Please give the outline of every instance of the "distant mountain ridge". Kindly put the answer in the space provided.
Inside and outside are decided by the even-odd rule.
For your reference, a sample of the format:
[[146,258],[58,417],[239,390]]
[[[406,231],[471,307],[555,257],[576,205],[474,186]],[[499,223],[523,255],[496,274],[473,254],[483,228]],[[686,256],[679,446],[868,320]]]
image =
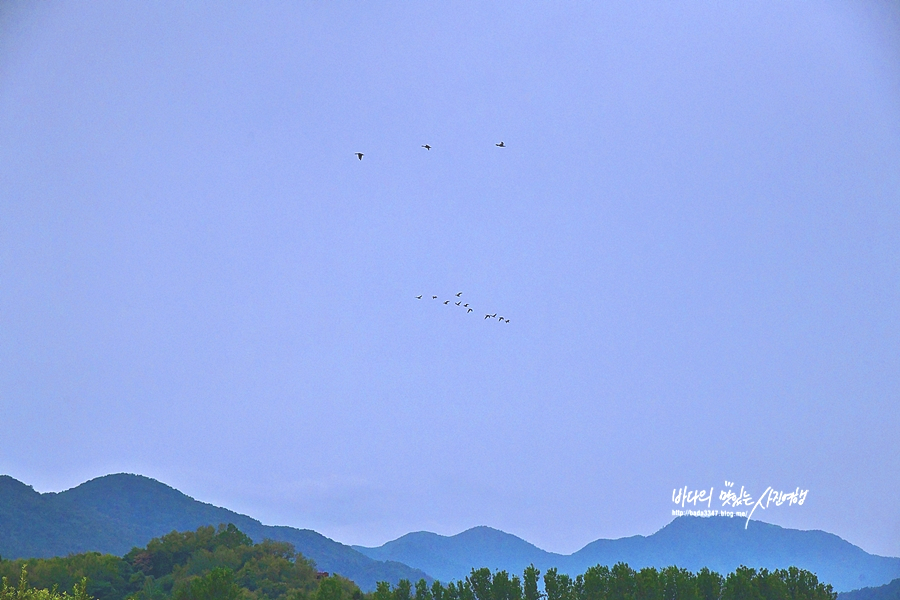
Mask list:
[[418,532],[410,533],[378,547],[353,546],[353,548],[370,557],[382,560],[397,560],[400,556],[417,564],[419,568],[442,582],[447,582],[464,578],[475,565],[489,567],[493,570],[505,570],[510,573],[521,574],[525,567],[532,563],[543,570],[548,566],[555,566],[563,556],[545,551],[516,536],[485,526],[478,526],[452,536],[445,536],[429,532]]
[[[466,577],[472,568],[502,569],[519,575],[529,563],[545,571],[550,566],[575,576],[593,565],[626,562],[634,568],[676,565],[696,572],[704,566],[726,575],[742,564],[752,567],[781,568],[793,565],[813,572],[839,592],[882,585],[900,577],[900,558],[874,556],[827,532],[791,530],[753,520],[745,531],[743,519],[680,517],[650,536],[635,536],[613,540],[599,539],[569,556],[548,552],[515,536],[489,527],[476,527],[451,537],[425,532],[410,533],[378,547],[346,546],[311,530],[280,526],[266,526],[251,517],[198,501],[158,481],[138,475],[118,474],[94,479],[64,492],[43,494],[8,476],[0,476],[0,555],[4,558],[51,557],[96,550],[119,556],[173,530],[183,531],[231,522],[257,542],[267,538],[292,543],[297,551],[314,560],[320,570],[338,573],[355,581],[364,590],[373,590],[376,582],[438,578],[445,582]],[[880,597],[861,597],[846,600],[884,600]],[[889,586],[880,594],[896,590]]]
[[885,585],[874,587],[869,587],[839,594],[838,600],[900,600],[900,577]]
[[371,558],[399,561],[427,572],[440,581],[460,579],[473,567],[487,567],[519,574],[530,563],[543,570],[554,567],[573,576],[596,564],[611,565],[621,561],[635,568],[676,565],[695,572],[705,566],[726,575],[741,565],[772,569],[796,566],[816,573],[820,580],[831,584],[839,592],[886,583],[900,576],[900,558],[882,557],[869,554],[835,535],[820,531],[804,531],[788,529],[758,521],[751,521],[748,528],[744,529],[745,520],[722,517],[679,517],[651,536],[635,536],[612,540],[606,539],[596,540],[569,556],[545,551],[515,536],[487,527],[477,527],[453,536],[445,536],[424,532],[412,533],[375,548],[353,547]]
[[127,474],[116,474],[94,479],[64,492],[42,494],[9,476],[0,476],[0,555],[4,558],[39,558],[94,551],[122,556],[134,547],[145,546],[150,540],[175,530],[181,531],[194,530],[200,526],[232,523],[257,542],[267,539],[289,542],[306,557],[314,560],[320,570],[338,573],[353,580],[364,590],[374,589],[376,582],[382,580],[394,583],[403,578],[414,580],[431,578],[425,573],[396,562],[372,559],[347,546],[311,530],[265,525],[251,517],[195,500],[175,489],[147,477]]

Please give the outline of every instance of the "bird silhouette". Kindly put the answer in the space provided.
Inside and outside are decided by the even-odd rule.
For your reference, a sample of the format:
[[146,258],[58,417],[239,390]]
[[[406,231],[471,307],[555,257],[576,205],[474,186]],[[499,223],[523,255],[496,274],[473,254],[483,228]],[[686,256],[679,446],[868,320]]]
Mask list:
[[443,304],[445,305],[449,304],[450,300],[445,300]]
[[460,306],[461,302],[460,300],[460,302],[456,302],[455,304],[456,306]]
[[361,161],[364,155],[363,153],[359,152],[355,153],[355,154],[358,158]]
[[465,303],[463,306],[465,307],[469,307],[469,303]]
[[436,299],[439,297],[435,295],[431,297],[433,298],[431,299]]
[[462,293],[463,292],[458,292],[456,295],[456,297],[460,297]]
[[467,313],[468,314],[469,312],[473,312],[473,309],[472,308],[468,308]]
[[502,316],[500,316],[499,319],[500,322],[502,322],[506,319]]
[[505,148],[505,144],[502,140],[500,143],[496,143],[495,146],[503,148],[504,146]]
[[486,314],[484,318],[486,319],[491,318],[491,315],[487,314]]
[[417,298],[415,299],[422,299],[423,295],[419,295],[415,297]]
[[497,313],[495,313],[489,316],[492,318],[493,318],[497,317]]
[[420,146],[426,149],[426,150],[430,150],[431,148],[431,146],[427,144]]

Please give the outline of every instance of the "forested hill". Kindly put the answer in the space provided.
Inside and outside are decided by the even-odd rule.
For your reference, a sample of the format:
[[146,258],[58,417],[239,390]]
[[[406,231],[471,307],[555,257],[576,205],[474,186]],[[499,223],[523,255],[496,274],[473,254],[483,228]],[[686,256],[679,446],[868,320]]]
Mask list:
[[370,557],[382,560],[396,560],[425,571],[441,581],[460,578],[478,565],[518,572],[531,563],[543,569],[554,567],[568,574],[580,573],[596,564],[611,565],[623,561],[636,568],[674,565],[695,571],[704,567],[721,572],[731,572],[741,565],[759,568],[777,569],[796,566],[816,573],[821,581],[832,584],[835,590],[844,591],[885,583],[900,576],[900,559],[871,555],[835,535],[820,531],[803,531],[788,529],[752,520],[746,530],[744,519],[679,517],[653,535],[594,541],[572,555],[560,555],[544,551],[515,536],[486,527],[477,527],[454,536],[445,536],[424,532],[409,534],[376,548],[354,547]]
[[[202,527],[192,532],[172,532],[150,541],[145,548],[135,548],[123,557],[93,552],[43,559],[0,560],[0,600],[178,600],[363,600],[364,596],[355,583],[339,576],[321,573],[303,556],[296,553],[290,544],[267,540],[257,545],[232,524]],[[62,591],[63,595],[47,593],[48,589]]]
[[190,531],[202,526],[232,523],[256,542],[269,539],[291,543],[297,551],[314,561],[320,570],[340,574],[354,581],[364,590],[374,589],[377,581],[397,582],[401,579],[418,580],[427,576],[424,572],[396,562],[373,559],[312,530],[267,526],[248,516],[198,501],[160,482],[139,475],[117,474],[97,478],[64,492],[43,494],[8,476],[0,476],[0,556],[6,559],[59,556],[90,551],[122,556],[133,548],[144,546],[152,539],[174,531]]

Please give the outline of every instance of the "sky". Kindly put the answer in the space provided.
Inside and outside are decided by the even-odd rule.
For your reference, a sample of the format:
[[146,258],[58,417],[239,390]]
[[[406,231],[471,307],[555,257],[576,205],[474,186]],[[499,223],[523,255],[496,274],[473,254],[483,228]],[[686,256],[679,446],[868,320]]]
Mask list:
[[766,490],[809,490],[804,504],[760,509],[753,517],[787,527],[828,530],[875,554],[900,556],[900,450],[900,8],[880,0],[803,2],[360,3],[5,2],[0,9],[0,470],[44,492],[65,490],[102,474],[126,472],[151,476],[192,496],[276,524],[314,529],[343,543],[377,545],[414,530],[451,534],[482,524],[505,530],[550,551],[569,553],[596,539],[651,534],[672,520],[674,488],[713,489],[716,501],[727,480],[756,498]]

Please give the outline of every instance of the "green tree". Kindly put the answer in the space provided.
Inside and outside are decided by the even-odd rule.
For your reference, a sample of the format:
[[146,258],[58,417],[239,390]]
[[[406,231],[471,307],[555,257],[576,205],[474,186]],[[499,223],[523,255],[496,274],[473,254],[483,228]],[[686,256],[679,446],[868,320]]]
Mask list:
[[660,571],[659,575],[663,591],[663,596],[664,600],[700,600],[697,579],[695,575],[685,569],[681,569],[674,566],[670,566]]
[[216,533],[213,539],[213,544],[215,547],[222,546],[229,548],[235,548],[241,546],[252,546],[253,542],[251,538],[241,531],[233,524],[224,525],[220,524]]
[[457,600],[476,600],[476,597],[474,591],[470,582],[467,577],[467,579],[459,581],[457,584]]
[[411,590],[413,589],[410,581],[406,579],[401,579],[393,590],[392,594],[393,600],[412,600]]
[[493,600],[522,600],[523,594],[522,586],[520,578],[514,575],[511,577],[504,569],[495,573],[492,580],[492,594]]
[[393,600],[392,592],[390,583],[385,581],[379,581],[376,585],[376,589],[373,595],[373,600]]
[[444,600],[445,590],[440,581],[435,580],[432,584],[431,588],[431,592],[433,600]]
[[609,590],[611,583],[611,576],[610,569],[604,565],[597,565],[587,569],[584,574],[583,587],[583,596],[584,600],[608,600],[609,596]]
[[523,571],[523,592],[524,600],[540,600],[543,598],[543,594],[539,591],[538,586],[540,576],[540,572],[532,563]]
[[191,579],[184,585],[180,586],[173,596],[174,600],[240,600],[242,596],[242,589],[234,580],[234,573],[229,568],[221,567],[212,570],[204,576]]
[[663,600],[663,588],[659,573],[654,567],[646,567],[634,574],[635,586],[635,600]]
[[819,582],[815,574],[808,571],[799,569],[796,567],[789,567],[788,569],[776,571],[784,582],[787,590],[788,597],[792,600],[834,600],[838,597],[830,584],[823,584]]
[[492,593],[492,577],[489,568],[482,568],[480,569],[473,569],[467,579],[475,596],[476,600],[493,600]]
[[766,600],[784,600],[789,598],[788,586],[781,576],[780,572],[770,572],[766,569],[761,569],[754,579],[754,586],[760,597]]
[[585,589],[584,576],[583,574],[578,574],[574,579],[572,585],[572,598],[575,600],[584,600]]
[[741,566],[733,572],[728,575],[725,580],[722,593],[721,600],[763,600],[755,583],[756,573],[755,569],[749,568],[745,566]]
[[415,587],[415,600],[433,600],[432,592],[428,585],[427,581],[423,578],[416,582]]
[[721,575],[704,567],[697,574],[696,579],[699,597],[700,600],[720,600],[724,583],[724,579]]
[[88,581],[87,593],[101,600],[119,600],[132,591],[129,581],[132,574],[131,566],[119,557],[93,552],[44,559],[8,560],[0,562],[0,577],[6,576],[9,580],[18,580],[22,567],[27,566],[29,588],[51,590],[55,586],[58,590],[73,594],[75,585],[86,577]]
[[573,582],[569,575],[558,573],[557,568],[549,568],[544,575],[544,589],[546,596],[546,600],[574,600],[573,586]]
[[608,593],[610,599],[619,600],[635,600],[635,572],[625,563],[620,562],[614,565],[610,572],[610,583]]
[[343,589],[339,580],[335,577],[329,577],[321,580],[315,596],[315,600],[343,600]]
[[73,586],[73,595],[69,595],[67,592],[59,593],[55,585],[52,590],[35,588],[29,586],[27,567],[23,564],[20,572],[18,585],[14,587],[9,586],[7,577],[3,577],[0,581],[0,600],[94,600],[87,592],[87,579],[83,578]]

